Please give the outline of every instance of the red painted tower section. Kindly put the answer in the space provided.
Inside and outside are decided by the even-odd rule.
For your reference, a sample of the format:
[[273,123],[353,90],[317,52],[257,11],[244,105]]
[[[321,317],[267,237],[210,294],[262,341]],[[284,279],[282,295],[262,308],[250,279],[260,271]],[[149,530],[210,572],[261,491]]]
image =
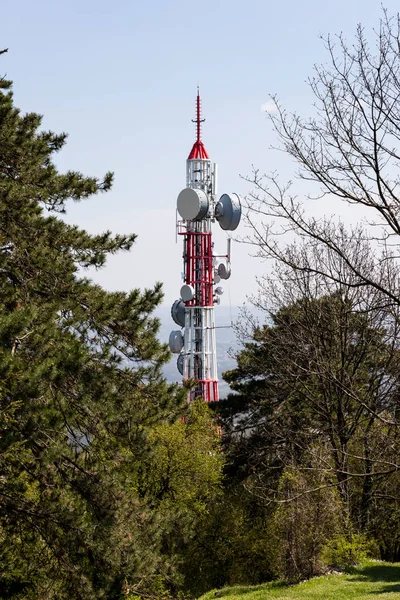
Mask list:
[[196,102],[196,119],[191,121],[196,123],[196,128],[197,138],[188,157],[188,160],[201,159],[209,160],[209,156],[207,152],[201,139],[201,123],[205,121],[205,119],[201,119],[201,101],[199,93],[199,89],[198,92]]

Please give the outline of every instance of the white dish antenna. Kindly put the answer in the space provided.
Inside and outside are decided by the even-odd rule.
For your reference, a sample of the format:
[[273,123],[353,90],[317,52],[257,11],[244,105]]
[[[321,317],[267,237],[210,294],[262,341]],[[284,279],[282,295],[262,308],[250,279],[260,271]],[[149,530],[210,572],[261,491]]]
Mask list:
[[203,190],[199,189],[186,188],[180,192],[177,201],[177,209],[181,217],[185,220],[202,220],[207,214],[209,206],[209,201],[207,195]]
[[176,353],[180,353],[184,345],[184,338],[180,330],[175,330],[170,333],[169,340],[169,345],[171,352]]
[[226,263],[220,263],[218,266],[218,274],[220,278],[226,280],[230,278],[231,274],[231,268],[230,263],[224,264]]
[[238,226],[241,218],[241,200],[239,195],[235,193],[229,194],[223,194],[216,205],[215,210],[215,216],[220,226],[224,230],[234,231]]
[[182,301],[186,303],[192,300],[193,300],[195,292],[193,286],[189,285],[190,284],[186,284],[181,287],[180,293]]
[[171,316],[175,323],[181,327],[185,327],[185,306],[184,302],[180,299],[177,299],[173,304],[171,308]]
[[184,368],[184,356],[181,352],[178,357],[177,360],[177,368],[180,374],[183,376]]

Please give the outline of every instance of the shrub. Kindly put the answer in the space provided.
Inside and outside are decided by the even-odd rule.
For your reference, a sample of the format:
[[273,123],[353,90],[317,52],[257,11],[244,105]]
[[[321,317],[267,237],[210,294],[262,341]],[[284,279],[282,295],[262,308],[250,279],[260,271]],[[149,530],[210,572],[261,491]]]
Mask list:
[[340,569],[345,570],[362,562],[368,558],[376,556],[378,552],[377,545],[374,540],[370,540],[363,534],[349,533],[351,534],[338,534],[331,538],[322,549],[321,556],[323,563],[328,566]]

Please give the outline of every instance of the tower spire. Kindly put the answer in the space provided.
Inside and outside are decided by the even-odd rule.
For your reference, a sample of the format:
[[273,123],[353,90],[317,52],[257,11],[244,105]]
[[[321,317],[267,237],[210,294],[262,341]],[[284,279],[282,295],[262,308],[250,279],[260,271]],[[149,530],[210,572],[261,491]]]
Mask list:
[[199,87],[197,87],[196,110],[196,119],[192,119],[192,122],[196,124],[196,140],[188,157],[188,160],[199,160],[197,159],[209,160],[209,156],[207,152],[201,139],[201,124],[206,120],[201,118],[201,100],[199,91]]
[[201,102],[199,90],[199,86],[197,86],[197,90],[196,109],[196,119],[192,119],[192,123],[196,123],[197,134],[197,138],[196,142],[201,142],[201,125],[205,120],[206,119],[201,119]]

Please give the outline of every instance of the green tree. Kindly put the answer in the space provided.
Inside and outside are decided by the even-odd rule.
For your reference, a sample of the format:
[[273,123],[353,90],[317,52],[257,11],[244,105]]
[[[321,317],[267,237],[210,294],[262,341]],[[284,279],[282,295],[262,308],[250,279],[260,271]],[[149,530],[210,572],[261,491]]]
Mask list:
[[266,506],[263,500],[250,494],[241,486],[227,478],[223,491],[209,507],[200,520],[196,522],[196,533],[186,552],[183,567],[186,587],[195,598],[210,589],[236,584],[258,584],[272,579],[278,575],[278,555],[281,541],[275,531],[272,508]]
[[[158,516],[159,524],[160,550],[169,561],[171,565],[169,580],[174,584],[173,589],[178,592],[179,586],[192,592],[190,585],[191,579],[187,577],[188,563],[193,552],[193,546],[196,542],[215,505],[219,505],[222,494],[222,471],[224,460],[220,445],[220,439],[212,420],[213,415],[206,403],[200,399],[189,405],[186,416],[172,423],[163,422],[153,428],[149,437],[153,450],[148,460],[143,463],[142,487],[146,500]],[[191,564],[191,569],[196,570],[196,565]],[[205,592],[210,587],[203,587]]]
[[[130,250],[136,235],[91,235],[75,226],[66,225],[55,213],[64,213],[68,201],[80,201],[110,189],[113,180],[110,172],[101,180],[74,172],[58,173],[52,158],[65,145],[66,135],[41,130],[41,116],[33,113],[23,115],[14,107],[10,81],[0,81],[0,345],[0,597],[5,598],[97,598],[119,598],[128,587],[144,592],[172,584],[171,565],[175,559],[164,547],[163,522],[171,529],[180,519],[176,511],[165,514],[164,491],[157,489],[151,476],[160,452],[156,442],[164,428],[172,433],[183,410],[184,392],[164,381],[160,368],[170,354],[155,338],[160,323],[150,315],[162,297],[161,284],[143,291],[109,293],[81,275],[83,268],[103,266],[111,253]],[[195,504],[208,496],[205,488],[217,487],[218,476],[209,472],[189,498],[182,485],[176,492],[176,501]],[[182,468],[193,472],[196,464],[196,447]],[[199,455],[199,469],[204,467],[205,441]]]
[[[223,375],[237,394],[231,396],[222,412],[227,433],[226,444],[232,473],[256,494],[275,502],[288,502],[281,490],[281,476],[288,467],[321,474],[309,488],[337,486],[344,510],[343,523],[350,517],[357,528],[366,529],[373,526],[382,486],[393,478],[400,468],[397,459],[400,439],[397,419],[399,392],[399,357],[397,345],[398,337],[386,312],[378,307],[373,308],[376,297],[368,298],[356,288],[332,290],[330,295],[318,297],[317,291],[324,289],[320,278],[316,284],[312,276],[280,265],[276,273],[280,282],[262,290],[263,300],[271,305],[275,299],[276,310],[270,310],[267,324],[251,326],[250,338],[239,353],[237,368]],[[284,304],[290,298],[292,303]]]
[[327,540],[341,537],[345,540],[345,535],[340,536],[344,529],[342,519],[340,498],[336,488],[329,485],[329,478],[317,468],[307,470],[290,465],[284,471],[279,482],[279,490],[282,500],[277,506],[272,516],[273,528],[276,537],[279,541],[277,545],[278,551],[277,570],[288,581],[293,582],[319,574],[325,570],[323,555]]

